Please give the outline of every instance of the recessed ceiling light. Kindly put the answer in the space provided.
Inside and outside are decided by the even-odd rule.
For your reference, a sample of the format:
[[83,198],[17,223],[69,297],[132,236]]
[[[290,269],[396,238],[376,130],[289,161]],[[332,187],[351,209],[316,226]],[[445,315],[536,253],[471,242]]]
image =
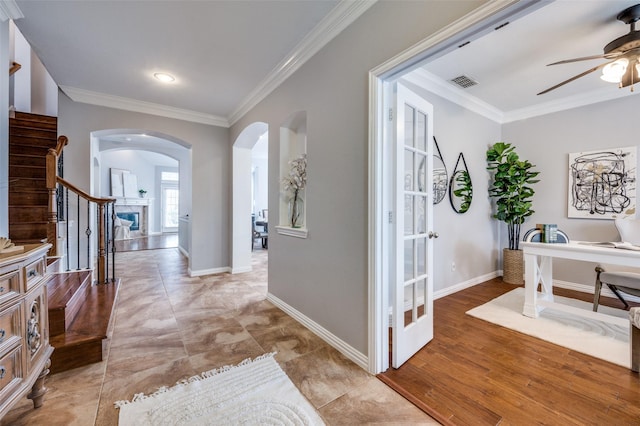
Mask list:
[[172,75],[165,73],[153,73],[154,77],[160,81],[166,83],[170,83],[174,81],[175,81],[175,79]]

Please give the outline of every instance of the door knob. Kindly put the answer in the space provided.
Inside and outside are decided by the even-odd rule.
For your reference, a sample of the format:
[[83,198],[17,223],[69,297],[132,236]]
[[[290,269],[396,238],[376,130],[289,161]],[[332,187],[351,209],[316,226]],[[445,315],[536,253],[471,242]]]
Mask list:
[[436,232],[431,231],[428,233],[428,237],[431,239],[432,238],[438,238],[439,236],[440,235]]

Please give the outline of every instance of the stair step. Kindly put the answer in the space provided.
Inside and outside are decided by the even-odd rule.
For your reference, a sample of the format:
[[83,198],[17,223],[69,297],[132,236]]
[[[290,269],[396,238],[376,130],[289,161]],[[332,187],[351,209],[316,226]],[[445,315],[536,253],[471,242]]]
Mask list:
[[31,145],[15,144],[9,144],[9,155],[28,155],[32,156],[45,157],[50,147],[46,146]]
[[46,192],[46,178],[16,178],[11,184],[9,190],[15,192],[28,190],[32,190]]
[[53,122],[44,121],[40,120],[36,120],[32,118],[20,118],[16,117],[11,119],[10,120],[10,125],[15,127],[30,128],[44,129],[48,130],[57,131],[57,120]]
[[47,238],[47,222],[39,222],[35,223],[9,223],[9,238],[13,241],[36,240],[40,241]]
[[9,207],[9,223],[42,222],[48,222],[48,206],[31,206],[13,205]]
[[38,155],[12,154],[9,159],[9,167],[22,166],[27,166],[46,167],[46,156]]
[[10,124],[9,133],[10,136],[14,136],[31,137],[57,140],[57,130],[53,130],[43,129],[28,127],[23,127]]
[[107,338],[111,325],[112,315],[120,284],[120,279],[111,284],[91,285],[87,292],[85,302],[80,309],[74,322],[70,325],[65,333],[60,335],[51,337],[50,342],[55,349],[51,359],[51,374],[69,370],[103,360],[103,340]]
[[28,191],[24,190],[20,191],[15,191],[9,190],[9,205],[30,206],[36,205],[41,206],[48,206],[48,192],[45,190],[36,190]]
[[57,124],[58,118],[55,116],[51,116],[27,112],[23,112],[15,111],[15,119],[20,120],[27,120],[33,122],[39,122],[49,124]]
[[49,321],[50,336],[54,336],[65,333],[67,326],[72,323],[84,301],[91,279],[91,271],[87,270],[52,274],[47,282]]
[[48,137],[43,138],[43,137],[26,136],[11,134],[9,136],[9,146],[22,147],[26,146],[31,147],[40,148],[44,149],[55,148],[57,143],[57,138],[54,139],[50,134]]
[[23,166],[14,166],[10,167],[9,172],[9,179],[18,178],[46,178],[46,167],[40,166]]

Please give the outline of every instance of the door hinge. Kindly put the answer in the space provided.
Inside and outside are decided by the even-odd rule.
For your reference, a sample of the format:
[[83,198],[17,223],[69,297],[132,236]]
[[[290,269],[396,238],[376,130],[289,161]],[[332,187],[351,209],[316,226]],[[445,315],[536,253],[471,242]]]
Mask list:
[[393,223],[393,213],[394,212],[390,211],[388,213],[388,223],[391,224]]
[[389,108],[388,120],[391,121],[393,120],[393,108]]

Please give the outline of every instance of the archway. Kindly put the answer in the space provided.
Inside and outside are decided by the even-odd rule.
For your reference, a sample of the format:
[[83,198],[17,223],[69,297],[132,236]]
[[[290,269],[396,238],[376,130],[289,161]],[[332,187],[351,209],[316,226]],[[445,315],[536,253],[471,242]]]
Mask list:
[[233,145],[232,154],[233,159],[232,208],[232,273],[251,271],[251,253],[252,231],[251,227],[252,201],[252,150],[261,137],[268,138],[268,124],[263,122],[257,122],[249,125],[240,133]]
[[[108,182],[103,182],[104,176],[108,176],[108,171],[100,170],[102,166],[101,155],[104,152],[123,150],[152,153],[171,158],[177,162],[177,171],[179,175],[179,228],[179,244],[181,252],[188,257],[191,252],[191,231],[190,222],[192,194],[192,170],[191,145],[185,141],[163,133],[138,129],[108,129],[91,132],[91,146],[92,168],[98,168],[90,172],[91,179],[90,186],[92,195],[105,196],[110,196]],[[154,222],[159,223],[159,211],[154,211]],[[158,178],[154,177],[153,182],[147,184],[156,186]],[[159,194],[159,185],[156,190]]]

